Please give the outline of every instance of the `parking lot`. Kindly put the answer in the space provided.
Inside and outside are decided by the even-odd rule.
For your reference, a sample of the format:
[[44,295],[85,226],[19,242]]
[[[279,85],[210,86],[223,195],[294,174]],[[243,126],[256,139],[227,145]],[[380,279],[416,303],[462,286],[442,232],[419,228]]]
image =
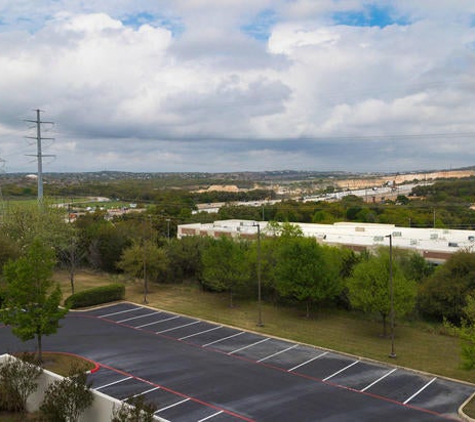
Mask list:
[[[347,421],[379,421],[383,419],[390,421],[458,420],[457,409],[475,390],[473,386],[396,367],[375,363],[302,344],[295,343],[183,316],[126,303],[122,303],[86,312],[69,313],[58,334],[45,339],[45,349],[65,351],[82,355],[99,363],[101,369],[90,376],[94,389],[119,399],[142,395],[156,406],[156,415],[168,421]],[[9,333],[6,327],[0,330],[2,353],[12,351],[22,345]]]

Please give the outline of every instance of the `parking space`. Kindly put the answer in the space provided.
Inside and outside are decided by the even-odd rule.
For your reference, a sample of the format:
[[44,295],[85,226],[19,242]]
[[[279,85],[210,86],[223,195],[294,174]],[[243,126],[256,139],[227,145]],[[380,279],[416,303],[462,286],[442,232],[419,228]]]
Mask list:
[[109,368],[101,367],[98,371],[90,374],[88,381],[92,382],[92,386],[95,390],[120,400],[125,400],[139,396],[143,396],[146,402],[154,406],[156,415],[163,419],[176,422],[183,421],[203,421],[208,420],[214,422],[218,420],[225,421],[238,421],[247,420],[227,412],[223,409],[219,409],[210,404],[200,403],[200,401],[170,390],[165,387],[151,383],[128,374]]
[[460,404],[475,391],[473,386],[392,366],[370,362],[338,353],[196,319],[126,303],[111,306],[71,315],[66,318],[67,327],[51,338],[51,347],[80,354],[98,361],[101,366],[100,370],[89,376],[94,388],[103,393],[122,400],[141,394],[157,408],[157,416],[169,421],[288,421],[291,414],[298,421],[331,420],[399,420],[458,420],[457,411]]
[[[181,341],[185,341],[209,350],[246,359],[256,363],[281,369],[291,373],[335,385],[349,388],[362,393],[397,402],[403,405],[411,405],[443,414],[454,415],[460,400],[469,395],[473,390],[472,386],[428,376],[424,376],[411,371],[368,362],[309,346],[297,344],[207,322],[159,311],[150,311],[141,307],[118,305],[105,314],[97,314],[98,317],[110,319],[120,324],[124,323],[139,329],[152,329],[155,334],[164,334]],[[143,324],[138,321],[149,321]]]

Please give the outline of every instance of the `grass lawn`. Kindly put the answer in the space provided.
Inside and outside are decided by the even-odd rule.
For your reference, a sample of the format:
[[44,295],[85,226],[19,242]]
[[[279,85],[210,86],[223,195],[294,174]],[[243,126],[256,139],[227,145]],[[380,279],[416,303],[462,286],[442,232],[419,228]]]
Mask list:
[[[460,348],[458,339],[448,335],[438,334],[436,327],[416,327],[400,324],[395,325],[395,345],[396,359],[388,358],[391,347],[390,339],[381,337],[382,327],[381,322],[368,320],[362,314],[331,310],[322,310],[310,319],[304,318],[304,310],[279,307],[264,303],[262,307],[263,327],[257,327],[258,310],[256,302],[236,302],[235,308],[229,308],[228,295],[204,292],[195,284],[183,284],[154,285],[149,286],[148,306],[192,316],[222,324],[231,325],[269,335],[288,339],[363,357],[469,382],[475,382],[475,371],[467,371],[460,368]],[[79,291],[92,287],[118,281],[118,278],[91,272],[81,272],[76,275],[75,290]],[[126,282],[126,299],[139,304],[143,303],[143,283]],[[66,298],[70,293],[69,278],[67,272],[58,272],[55,277],[61,284]]]
[[[475,370],[469,371],[461,369],[459,340],[452,336],[444,334],[441,326],[403,323],[397,322],[395,330],[395,346],[396,358],[390,358],[391,344],[390,339],[382,337],[382,324],[358,313],[323,309],[311,318],[305,318],[303,309],[279,307],[263,302],[262,309],[263,328],[257,326],[258,310],[256,301],[236,301],[236,306],[230,309],[228,295],[205,292],[196,285],[188,283],[159,285],[150,283],[148,296],[148,306],[254,331],[264,334],[331,349],[365,358],[388,363],[441,376],[468,382],[475,382]],[[143,304],[143,285],[140,281],[136,282],[126,281],[120,277],[90,272],[77,272],[74,290],[79,291],[93,287],[123,280],[126,286],[126,299],[137,304]],[[68,272],[57,272],[54,277],[61,284],[64,297],[70,296],[71,290]],[[473,399],[464,409],[467,414],[475,418],[475,403]]]

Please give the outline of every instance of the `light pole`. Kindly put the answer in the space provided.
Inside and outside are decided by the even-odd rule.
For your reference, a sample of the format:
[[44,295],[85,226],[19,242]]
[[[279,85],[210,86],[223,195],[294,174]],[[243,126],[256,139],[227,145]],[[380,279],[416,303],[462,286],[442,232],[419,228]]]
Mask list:
[[[147,252],[146,235],[147,227],[145,227],[142,241],[143,241],[143,264],[144,286],[144,292],[143,303],[146,304],[148,303],[148,288],[147,267]],[[148,219],[149,223],[148,228],[151,232],[151,217],[152,216],[148,215]]]
[[393,262],[392,239],[392,234],[385,236],[389,238],[389,278],[390,300],[390,329],[391,347],[391,351],[389,355],[390,358],[396,358],[396,355],[394,347],[394,300],[393,277]]
[[257,326],[261,327],[263,326],[262,317],[261,294],[261,255],[260,232],[260,227],[259,223],[254,223],[253,226],[258,228],[257,229],[257,261],[258,269],[257,267],[258,285],[258,321]]
[[167,240],[170,240],[170,218],[168,218],[166,219],[167,225]]
[[147,297],[148,291],[148,284],[146,266],[146,243],[144,238],[143,241],[143,267],[144,287],[144,292],[143,303],[146,304],[148,303]]

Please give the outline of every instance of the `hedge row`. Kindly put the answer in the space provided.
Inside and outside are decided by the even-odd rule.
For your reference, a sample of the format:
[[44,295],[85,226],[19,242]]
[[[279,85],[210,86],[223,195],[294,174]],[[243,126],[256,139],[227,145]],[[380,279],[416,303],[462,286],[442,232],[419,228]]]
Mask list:
[[100,304],[125,299],[125,286],[122,284],[115,283],[109,285],[93,288],[76,293],[68,297],[65,301],[65,305],[72,309]]

